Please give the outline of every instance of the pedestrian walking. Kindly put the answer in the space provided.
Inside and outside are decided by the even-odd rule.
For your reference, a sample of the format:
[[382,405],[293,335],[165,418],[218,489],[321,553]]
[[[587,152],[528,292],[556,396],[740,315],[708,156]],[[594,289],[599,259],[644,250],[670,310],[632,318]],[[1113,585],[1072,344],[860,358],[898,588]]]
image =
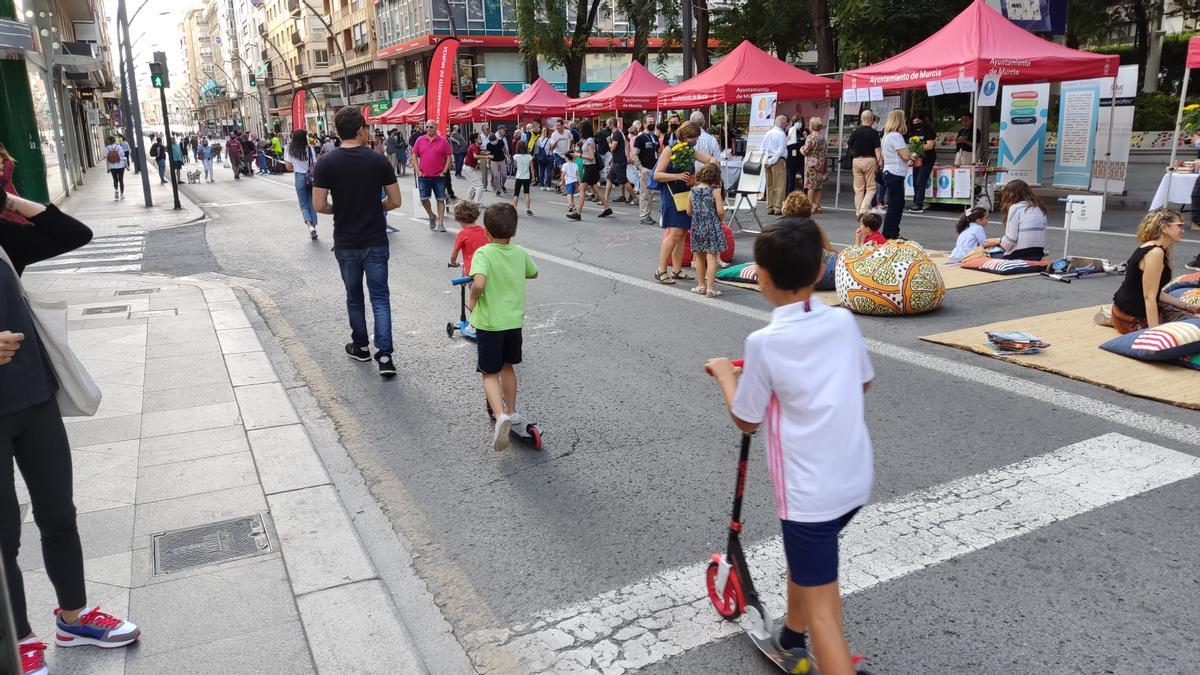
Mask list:
[[720,255],[727,247],[722,225],[725,215],[720,166],[710,162],[696,172],[696,184],[692,189],[687,211],[692,220],[692,226],[690,231],[691,247],[697,271],[697,285],[691,291],[712,298],[722,294],[715,287],[715,275],[719,265]]
[[243,153],[242,158],[244,175],[251,177],[255,176],[254,167],[254,163],[256,156],[256,145],[250,134],[245,134],[241,136],[241,142]]
[[402,176],[406,175],[411,149],[407,139],[403,133],[397,130],[396,133],[396,153],[398,169],[398,175]]
[[272,133],[270,141],[269,152],[268,172],[272,174],[280,173],[283,151],[283,145],[278,133]]
[[214,163],[220,164],[222,160],[222,145],[215,141],[210,142],[210,147],[212,151],[212,156]]
[[559,118],[556,122],[554,132],[550,135],[549,146],[552,157],[554,173],[553,177],[558,183],[562,184],[560,173],[567,160],[567,154],[572,149],[573,137],[567,128],[563,119]]
[[197,149],[197,158],[202,162],[204,173],[204,177],[209,183],[214,182],[212,149],[207,138],[202,138]]
[[819,117],[813,117],[809,122],[809,134],[801,150],[805,160],[804,186],[813,205],[813,213],[822,213],[821,200],[824,182],[828,176],[827,155],[827,141],[824,132],[824,120]]
[[[381,377],[393,377],[396,373],[393,357],[392,322],[388,276],[389,243],[387,237],[386,211],[400,207],[402,202],[395,174],[385,158],[368,147],[368,126],[360,110],[352,105],[338,110],[333,121],[342,145],[320,159],[314,172],[312,196],[316,212],[333,215],[334,252],[346,291],[347,310],[351,332],[351,341],[345,345],[345,352],[352,360],[367,361],[371,360],[363,294],[363,282],[365,277],[373,312],[375,355]],[[381,191],[386,194],[386,199],[380,200]]]
[[180,171],[183,165],[183,153],[181,145],[182,141],[177,138],[172,141],[170,149],[171,155],[171,168],[174,178],[174,182],[177,184],[181,182],[180,177]]
[[[52,336],[40,334],[18,277],[30,265],[76,249],[91,241],[92,230],[52,205],[43,205],[0,191],[0,379],[0,460],[6,468],[0,475],[0,541],[9,603],[15,623],[17,648],[24,674],[46,674],[45,645],[34,633],[28,619],[27,599],[18,553],[21,542],[22,512],[18,506],[13,470],[14,463],[20,472],[33,505],[33,520],[40,533],[43,571],[51,583],[59,609],[55,611],[55,643],[61,647],[92,645],[104,648],[124,647],[140,637],[139,626],[88,605],[83,556],[73,499],[72,454],[57,398],[61,384],[51,354],[44,346]],[[66,343],[65,331],[59,338]]]
[[925,203],[926,194],[937,157],[937,134],[922,112],[917,112],[912,115],[912,135],[921,138],[924,144],[925,153],[922,159],[920,166],[915,169],[913,177],[913,187],[914,191],[913,206],[909,208],[909,212],[922,213],[926,210]]
[[576,199],[578,195],[578,209],[582,209],[584,200],[579,188],[579,173],[578,166],[575,161],[574,151],[568,150],[566,157],[566,162],[562,165],[560,173],[561,192],[565,195],[567,202],[567,210],[566,217],[576,221],[581,220],[581,216],[576,207]]
[[504,126],[500,126],[489,142],[487,148],[490,156],[491,178],[491,186],[497,196],[507,195],[507,189],[506,184],[508,165],[511,153],[508,143],[507,130]]
[[473,256],[471,273],[473,278],[467,303],[476,332],[477,369],[482,375],[482,384],[489,408],[496,416],[492,445],[495,450],[503,450],[510,444],[509,432],[513,424],[522,424],[517,404],[517,383],[514,366],[522,362],[522,334],[526,305],[526,280],[537,279],[538,271],[527,250],[510,242],[517,231],[518,217],[515,208],[505,202],[488,206],[484,214],[484,225],[491,242],[479,248]]
[[297,197],[302,218],[308,230],[311,240],[318,240],[317,224],[318,217],[313,205],[313,170],[316,164],[315,152],[307,142],[307,133],[303,130],[294,130],[289,144],[286,150],[285,160],[287,168],[293,172],[294,187]]
[[627,175],[628,161],[627,153],[628,149],[627,139],[622,129],[622,123],[620,118],[612,118],[608,142],[611,156],[609,171],[609,177],[610,185],[617,187],[619,193],[615,200],[616,202],[633,204],[638,200],[629,183]]
[[114,136],[107,136],[105,149],[106,167],[111,176],[114,189],[114,200],[124,199],[124,176],[127,164],[127,152],[122,144],[118,143]]
[[874,202],[876,190],[876,173],[882,162],[882,154],[878,132],[873,128],[875,116],[871,110],[863,110],[860,114],[860,124],[853,130],[848,139],[847,150],[851,158],[855,213],[859,216],[869,211]]
[[243,170],[243,150],[241,142],[236,130],[229,138],[226,144],[228,157],[235,179],[239,181]]
[[[429,216],[429,229],[441,232],[445,231],[444,222],[446,203],[446,174],[453,161],[451,146],[445,138],[437,133],[437,122],[428,119],[425,123],[426,133],[419,138],[413,147],[413,164],[418,176],[418,187],[421,203]],[[436,218],[430,203],[431,194],[437,202],[437,211]]]
[[534,153],[534,162],[539,190],[548,191],[553,189],[554,173],[555,168],[550,137],[551,133],[548,127],[545,127],[535,142]]
[[782,208],[782,204],[786,194],[786,175],[787,171],[785,158],[787,141],[787,135],[784,130],[789,118],[785,116],[781,115],[776,117],[775,122],[770,131],[765,134],[760,144],[760,149],[764,154],[762,162],[766,170],[767,182],[767,215],[780,215]]
[[459,125],[453,125],[451,129],[448,139],[451,145],[454,159],[454,172],[456,177],[463,178],[462,169],[465,159],[468,143],[461,131]]
[[161,137],[156,136],[150,150],[150,155],[156,162],[161,185],[167,182],[165,175],[167,157],[166,159],[167,152]]
[[[682,270],[683,237],[688,235],[692,225],[686,205],[678,206],[676,202],[676,194],[684,194],[690,202],[690,188],[693,183],[694,160],[708,163],[720,160],[695,150],[695,144],[699,137],[700,129],[690,121],[679,126],[676,132],[682,148],[665,148],[658,158],[653,175],[658,184],[661,195],[661,227],[666,230],[661,246],[654,279],[663,284],[674,284],[678,280],[689,280],[694,277]],[[668,263],[672,266],[673,272],[668,272]],[[695,157],[686,157],[692,153]]]
[[478,167],[480,162],[487,158],[486,153],[481,152],[479,134],[472,133],[464,161],[463,167],[464,177],[468,185],[467,201],[481,203],[484,191],[481,179],[481,173]]
[[886,192],[886,210],[882,231],[883,235],[889,239],[900,238],[900,224],[904,208],[904,183],[912,162],[906,138],[907,126],[903,109],[895,109],[888,113],[884,127],[884,135],[881,141],[881,152],[883,160],[883,175]]
[[589,192],[594,196],[602,210],[598,217],[603,218],[613,213],[603,193],[598,187],[601,170],[601,160],[590,120],[583,120],[579,127],[581,138],[581,146],[580,155],[583,161],[583,168],[581,180],[582,191],[577,215],[582,216],[584,199]]
[[655,133],[655,122],[653,116],[646,116],[644,120],[644,128],[634,139],[633,144],[635,151],[632,156],[637,165],[639,176],[639,185],[640,189],[639,202],[640,222],[651,226],[656,222],[651,215],[652,190],[650,186],[650,179],[657,163],[660,146],[658,138]]
[[523,191],[525,196],[526,215],[532,216],[531,201],[532,163],[533,157],[528,148],[528,143],[524,142],[518,144],[513,160],[515,168],[515,184],[512,205],[517,208],[520,197]]

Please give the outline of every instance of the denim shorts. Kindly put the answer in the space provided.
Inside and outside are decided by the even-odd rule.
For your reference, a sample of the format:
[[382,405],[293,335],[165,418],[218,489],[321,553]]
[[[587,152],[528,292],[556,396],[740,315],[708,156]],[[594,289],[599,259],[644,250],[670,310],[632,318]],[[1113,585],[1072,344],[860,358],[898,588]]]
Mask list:
[[575,182],[565,184],[565,189],[564,193],[568,195],[573,195],[578,193],[578,184],[579,183]]
[[838,535],[860,509],[856,508],[839,517],[829,521],[812,523],[781,520],[784,549],[789,571],[789,579],[798,586],[809,587],[821,586],[838,580]]
[[444,176],[428,177],[422,176],[418,178],[419,195],[421,200],[429,200],[432,191],[437,201],[445,201],[445,180]]

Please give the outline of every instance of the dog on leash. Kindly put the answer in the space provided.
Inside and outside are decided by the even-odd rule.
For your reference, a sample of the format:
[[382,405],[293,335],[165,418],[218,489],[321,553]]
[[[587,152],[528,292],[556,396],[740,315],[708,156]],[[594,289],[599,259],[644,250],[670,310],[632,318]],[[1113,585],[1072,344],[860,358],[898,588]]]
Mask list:
[[188,184],[193,184],[200,182],[201,174],[200,170],[196,169],[187,171],[186,175]]

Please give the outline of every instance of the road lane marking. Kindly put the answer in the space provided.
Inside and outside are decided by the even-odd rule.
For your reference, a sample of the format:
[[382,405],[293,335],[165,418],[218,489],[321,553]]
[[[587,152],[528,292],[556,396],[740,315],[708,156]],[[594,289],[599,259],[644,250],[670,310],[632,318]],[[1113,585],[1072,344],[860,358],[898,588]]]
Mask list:
[[[1200,474],[1200,458],[1112,432],[1045,454],[863,508],[843,535],[841,543],[841,580],[843,595],[859,592],[1125,499]],[[659,573],[577,604],[539,613],[526,622],[501,629],[479,630],[464,637],[464,644],[481,673],[601,670],[607,674],[640,668],[739,632],[738,625],[720,620],[708,601],[704,583],[705,561]],[[783,616],[785,563],[779,536],[749,547],[748,556],[758,589],[773,616]],[[751,524],[752,531],[776,528],[773,523]],[[697,559],[711,552],[697,551]]]

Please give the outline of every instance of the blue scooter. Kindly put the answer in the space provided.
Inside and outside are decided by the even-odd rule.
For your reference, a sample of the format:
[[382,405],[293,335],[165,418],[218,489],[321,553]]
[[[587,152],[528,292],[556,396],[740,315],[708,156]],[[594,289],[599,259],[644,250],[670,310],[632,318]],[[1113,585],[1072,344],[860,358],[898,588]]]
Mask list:
[[465,300],[467,287],[472,281],[472,277],[466,276],[451,279],[451,284],[460,288],[460,319],[456,322],[452,321],[447,323],[446,328],[447,335],[452,338],[457,330],[464,338],[474,341],[476,337],[475,329],[469,323],[466,317],[466,309]]

